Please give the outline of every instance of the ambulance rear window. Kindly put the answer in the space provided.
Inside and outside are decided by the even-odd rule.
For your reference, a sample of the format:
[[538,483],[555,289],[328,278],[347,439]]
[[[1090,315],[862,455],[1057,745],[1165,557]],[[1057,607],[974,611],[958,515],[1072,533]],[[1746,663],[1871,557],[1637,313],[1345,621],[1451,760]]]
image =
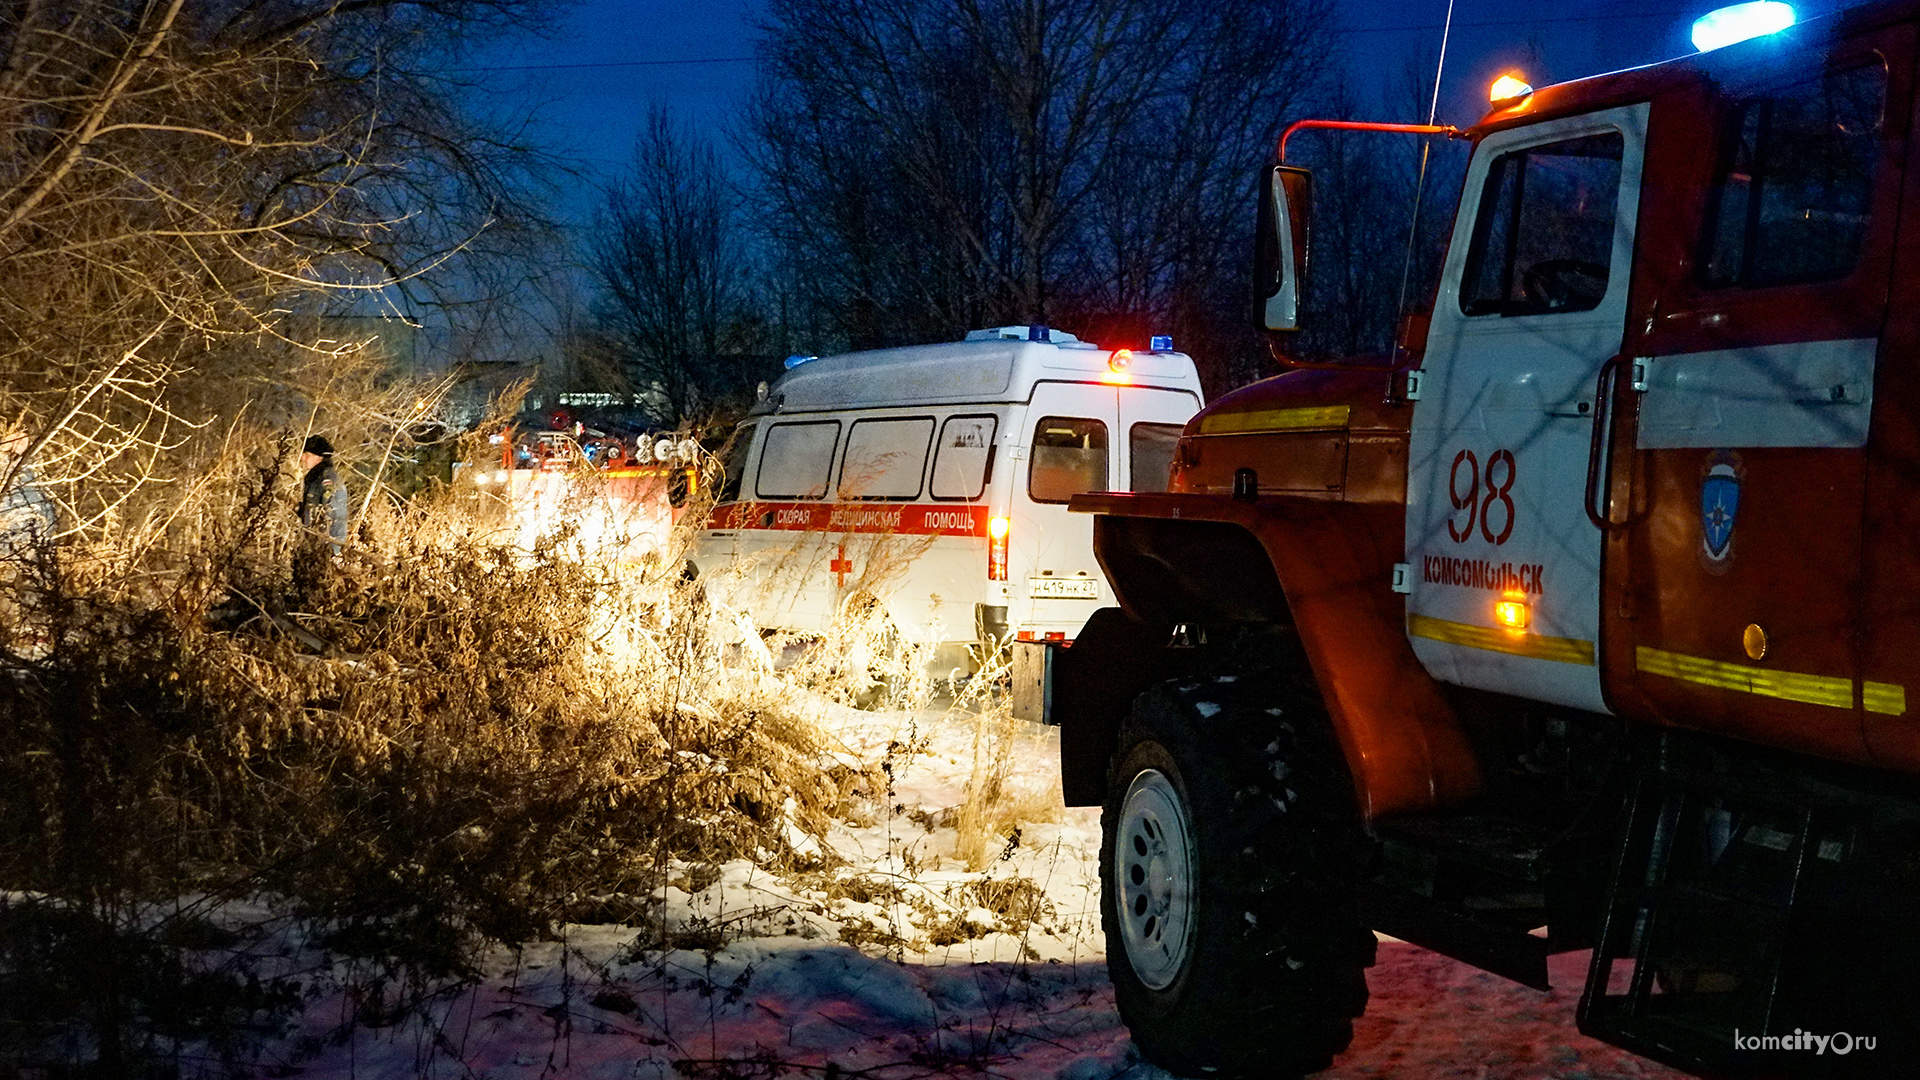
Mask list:
[[1849,275],[1857,263],[1866,233],[1881,133],[1887,74],[1880,64],[1837,71],[1734,107],[1704,240],[1705,252],[1700,264],[1703,283],[1710,287],[1741,286],[1753,287],[1831,280]]
[[841,426],[837,421],[810,422],[773,424],[768,430],[760,457],[756,483],[756,494],[758,498],[809,499],[821,498],[827,491],[834,451]]
[[1029,496],[1038,503],[1064,503],[1077,493],[1107,490],[1107,428],[1102,422],[1092,419],[1061,417],[1043,417],[1036,426],[1031,452]]
[[1171,465],[1175,448],[1182,431],[1182,425],[1166,424],[1136,423],[1129,429],[1129,454],[1130,490],[1136,492],[1164,492],[1168,490]]

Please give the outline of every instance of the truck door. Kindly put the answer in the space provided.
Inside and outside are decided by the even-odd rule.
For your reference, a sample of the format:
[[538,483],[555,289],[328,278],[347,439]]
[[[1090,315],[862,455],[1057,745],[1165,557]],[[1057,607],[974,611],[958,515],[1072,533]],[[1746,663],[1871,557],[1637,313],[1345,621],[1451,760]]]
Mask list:
[[1601,538],[1582,508],[1596,376],[1623,343],[1648,111],[1643,103],[1487,135],[1475,152],[1436,304],[1412,419],[1406,541],[1410,574],[1407,633],[1422,664],[1442,681],[1605,712],[1597,664]]
[[[1860,595],[1869,420],[1911,410],[1910,401],[1895,402],[1891,413],[1875,400],[1877,369],[1885,368],[1888,282],[1906,124],[1885,120],[1905,115],[1914,31],[1909,24],[1836,45],[1823,68],[1735,75],[1721,85],[1714,126],[1693,136],[1713,162],[1691,268],[1666,287],[1643,339],[1634,344],[1625,407],[1636,412],[1631,467],[1616,459],[1610,531],[1625,539],[1626,566],[1608,568],[1619,617],[1608,638],[1609,685],[1620,710],[1830,756],[1858,759],[1865,753],[1861,717],[1895,717],[1905,711],[1904,690],[1891,662],[1861,672]],[[1911,639],[1901,637],[1896,655],[1910,654]]]

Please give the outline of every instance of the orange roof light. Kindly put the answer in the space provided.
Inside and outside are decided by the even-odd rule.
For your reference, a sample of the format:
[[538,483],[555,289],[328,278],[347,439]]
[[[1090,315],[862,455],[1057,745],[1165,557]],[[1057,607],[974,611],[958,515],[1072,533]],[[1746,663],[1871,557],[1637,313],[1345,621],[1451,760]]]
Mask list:
[[1503,74],[1492,82],[1489,91],[1489,102],[1494,105],[1510,104],[1533,93],[1533,87],[1522,78],[1518,71]]

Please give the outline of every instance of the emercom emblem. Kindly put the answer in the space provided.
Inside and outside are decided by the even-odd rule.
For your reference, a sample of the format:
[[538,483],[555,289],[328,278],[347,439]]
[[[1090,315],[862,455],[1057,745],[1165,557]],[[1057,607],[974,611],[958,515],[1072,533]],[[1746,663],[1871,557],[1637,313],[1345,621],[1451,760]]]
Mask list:
[[1742,470],[1737,456],[1729,451],[1716,451],[1709,459],[1702,479],[1700,495],[1703,553],[1709,569],[1724,568],[1731,557],[1742,483]]

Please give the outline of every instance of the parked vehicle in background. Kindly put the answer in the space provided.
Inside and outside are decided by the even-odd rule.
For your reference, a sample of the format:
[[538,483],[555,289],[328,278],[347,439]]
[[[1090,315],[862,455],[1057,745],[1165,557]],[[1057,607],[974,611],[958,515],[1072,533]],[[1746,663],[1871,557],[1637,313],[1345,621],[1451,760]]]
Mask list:
[[1092,521],[1067,512],[1067,501],[1084,491],[1165,491],[1173,447],[1182,425],[1203,403],[1194,362],[1160,338],[1146,351],[1109,350],[1046,327],[1017,326],[974,331],[958,342],[797,359],[738,428],[728,457],[725,484],[692,557],[712,596],[749,613],[760,627],[818,633],[852,602],[879,602],[905,640],[941,645],[941,664],[959,664],[975,644],[1015,637],[1069,639],[1112,594],[1092,553]]
[[622,563],[654,559],[669,546],[672,531],[700,490],[702,470],[707,457],[694,432],[625,433],[624,437],[580,425],[574,431],[548,430],[521,433],[503,432],[490,441],[491,461],[467,471],[477,497],[496,499],[514,525],[516,545],[529,549],[565,522],[582,549],[609,552]]
[[[1060,725],[1066,802],[1103,805],[1102,911],[1118,1008],[1147,1057],[1182,1075],[1287,1078],[1324,1068],[1351,1039],[1378,930],[1545,990],[1550,953],[1593,950],[1578,1022],[1586,1034],[1709,1077],[1912,1077],[1920,1051],[1920,523],[1920,167],[1914,159],[1920,2],[1873,4],[1793,28],[1784,3],[1744,3],[1696,23],[1702,54],[1535,91],[1515,76],[1494,83],[1492,112],[1464,133],[1475,144],[1431,317],[1414,321],[1397,362],[1317,365],[1226,394],[1186,425],[1169,493],[1079,495],[1120,606],[1099,611],[1071,650],[1048,649],[1035,700]],[[1300,325],[1310,177],[1278,164],[1262,197],[1256,317],[1277,343]]]

